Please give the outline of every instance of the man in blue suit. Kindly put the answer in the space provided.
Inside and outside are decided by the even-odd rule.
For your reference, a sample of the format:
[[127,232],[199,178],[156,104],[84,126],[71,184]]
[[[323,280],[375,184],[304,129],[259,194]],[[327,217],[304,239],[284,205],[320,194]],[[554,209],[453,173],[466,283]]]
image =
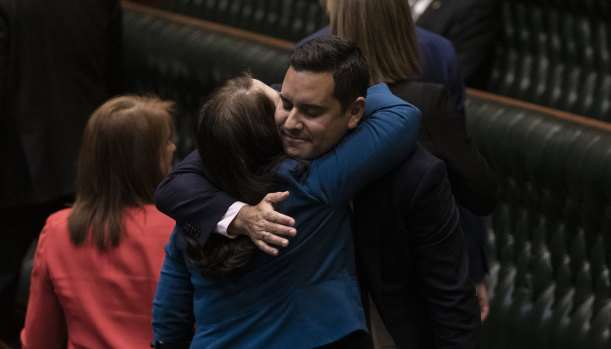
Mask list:
[[[447,176],[445,164],[418,146],[405,162],[361,192],[354,200],[355,213],[362,217],[360,227],[356,227],[357,263],[361,265],[360,274],[364,290],[372,296],[372,304],[365,297],[363,305],[374,304],[397,348],[477,348],[479,341],[480,318],[476,295],[468,274],[468,257],[460,226],[458,213]],[[286,196],[269,194],[258,206],[245,206],[230,196],[215,189],[204,177],[204,166],[196,153],[188,156],[160,185],[156,193],[156,204],[161,211],[174,218],[187,234],[198,237],[201,244],[220,226],[228,234],[247,234],[259,248],[271,254],[278,253],[272,245],[285,246],[290,240],[279,235],[294,235],[290,218],[274,211],[273,204],[282,200]],[[338,131],[329,117],[320,118],[317,113],[327,110],[319,101],[339,101],[334,93],[323,98],[311,99],[314,94],[305,93],[299,101],[283,100],[278,107],[287,109],[298,120],[293,127],[300,132],[297,140],[287,140],[285,147],[289,154],[297,158],[313,147],[327,153],[336,145],[327,143],[325,133]],[[296,50],[314,50],[325,38],[317,38]],[[283,89],[298,90],[299,80],[284,81]],[[338,77],[333,76],[335,88],[345,83]],[[329,72],[306,72],[310,74],[323,74]]]

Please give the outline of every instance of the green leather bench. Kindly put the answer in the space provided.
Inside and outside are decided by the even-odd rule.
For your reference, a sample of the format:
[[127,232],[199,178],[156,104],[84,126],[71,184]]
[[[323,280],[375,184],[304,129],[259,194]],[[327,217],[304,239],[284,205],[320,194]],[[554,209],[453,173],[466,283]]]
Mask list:
[[562,0],[553,1],[535,0],[503,0],[503,20],[504,30],[496,49],[496,57],[489,83],[485,90],[506,96],[605,121],[611,122],[611,49],[611,5],[608,0],[592,0],[584,1]]
[[[570,112],[592,118],[611,122],[611,40],[611,3],[607,0],[501,0],[503,10],[503,32],[496,45],[496,58],[485,89],[494,93]],[[328,19],[316,0],[157,0],[159,7],[166,10],[295,42],[300,40],[328,24]]]
[[292,43],[186,17],[124,1],[123,25],[124,39],[124,77],[126,91],[134,93],[152,92],[163,98],[177,101],[178,111],[176,121],[178,135],[177,154],[179,158],[183,157],[195,147],[192,133],[197,111],[208,94],[223,82],[248,70],[257,78],[268,84],[281,83],[288,66],[288,55],[292,47]]
[[291,41],[298,41],[328,24],[324,11],[316,0],[159,0],[160,8],[205,20],[219,23]]
[[487,223],[487,249],[490,261],[491,313],[484,325],[483,348],[575,348],[611,348],[611,281],[609,273],[611,262],[611,124],[604,123],[475,91],[469,91],[467,107],[469,131],[482,153],[501,177],[501,200]]

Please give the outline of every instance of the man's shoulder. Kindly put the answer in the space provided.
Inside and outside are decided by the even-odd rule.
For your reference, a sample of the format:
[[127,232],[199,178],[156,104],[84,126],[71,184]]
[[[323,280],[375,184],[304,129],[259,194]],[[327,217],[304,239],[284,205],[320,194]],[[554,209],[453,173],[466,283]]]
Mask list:
[[419,144],[418,144],[404,162],[397,167],[390,173],[390,182],[393,187],[399,191],[414,191],[423,186],[433,185],[443,179],[446,175],[446,168],[444,162],[432,154]]

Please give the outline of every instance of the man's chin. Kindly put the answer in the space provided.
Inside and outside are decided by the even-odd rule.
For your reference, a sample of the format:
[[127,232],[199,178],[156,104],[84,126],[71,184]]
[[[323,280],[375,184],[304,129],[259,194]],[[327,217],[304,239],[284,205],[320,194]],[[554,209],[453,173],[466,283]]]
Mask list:
[[285,147],[285,154],[289,156],[289,157],[301,159],[302,158],[301,151],[300,153],[297,149],[291,148],[289,148]]
[[309,159],[308,154],[308,152],[302,149],[294,147],[288,146],[285,144],[284,148],[285,154],[292,158],[294,158],[300,160],[307,160]]

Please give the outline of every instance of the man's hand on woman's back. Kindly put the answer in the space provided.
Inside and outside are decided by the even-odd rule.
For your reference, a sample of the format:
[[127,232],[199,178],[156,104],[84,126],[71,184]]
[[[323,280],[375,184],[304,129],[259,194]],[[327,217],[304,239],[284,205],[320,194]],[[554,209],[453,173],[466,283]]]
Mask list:
[[289,196],[289,191],[281,192],[270,193],[265,196],[260,203],[255,206],[246,205],[242,207],[235,218],[228,227],[227,232],[231,235],[247,235],[260,250],[271,255],[278,255],[278,249],[270,245],[285,247],[289,244],[289,240],[279,235],[290,236],[295,236],[297,232],[294,226],[295,222],[293,218],[275,211],[273,204],[278,203],[284,200]]

